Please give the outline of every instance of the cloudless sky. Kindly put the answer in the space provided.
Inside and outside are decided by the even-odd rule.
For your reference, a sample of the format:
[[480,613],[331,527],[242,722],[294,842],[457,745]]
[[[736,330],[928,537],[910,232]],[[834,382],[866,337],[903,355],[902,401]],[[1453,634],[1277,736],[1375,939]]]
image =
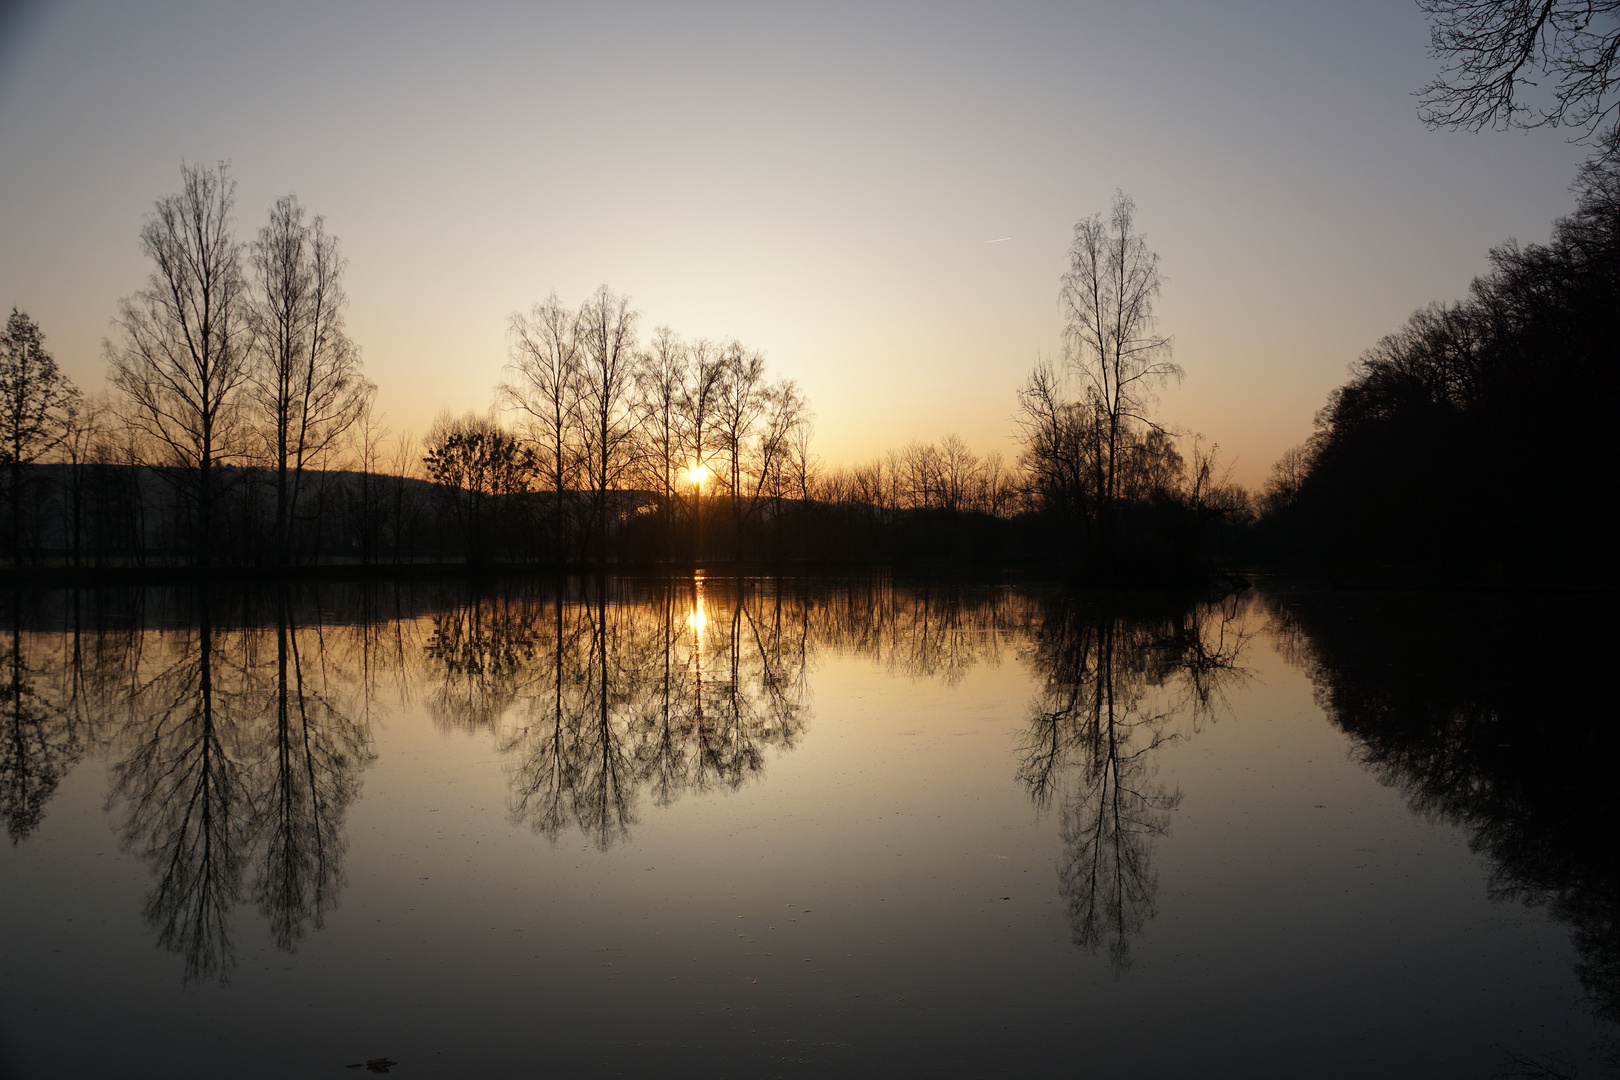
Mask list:
[[1426,24],[1412,0],[962,4],[372,3],[71,0],[10,6],[0,20],[0,300],[37,318],[59,363],[86,389],[100,388],[115,303],[146,280],[136,234],[155,199],[178,190],[180,163],[228,160],[237,182],[238,235],[250,240],[277,196],[292,191],[343,240],[350,325],[391,426],[421,432],[440,408],[486,409],[506,361],[507,316],[554,291],[575,305],[601,282],[631,296],[646,329],[666,324],[685,336],[736,337],[765,352],[773,373],[798,380],[816,410],[817,452],[836,465],[955,431],[977,448],[1015,455],[1016,391],[1038,355],[1059,351],[1057,292],[1073,223],[1127,191],[1168,278],[1158,311],[1187,379],[1162,395],[1162,418],[1219,443],[1245,483],[1259,484],[1277,455],[1309,434],[1312,416],[1358,355],[1426,302],[1461,298],[1497,242],[1544,240],[1553,219],[1573,208],[1567,186],[1585,152],[1556,131],[1469,134],[1425,130],[1411,94],[1434,75]]

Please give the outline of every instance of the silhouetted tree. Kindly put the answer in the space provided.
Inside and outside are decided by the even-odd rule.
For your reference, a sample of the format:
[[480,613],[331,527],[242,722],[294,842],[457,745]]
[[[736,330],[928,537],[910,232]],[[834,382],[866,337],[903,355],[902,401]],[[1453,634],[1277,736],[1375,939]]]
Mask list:
[[1143,234],[1135,232],[1135,204],[1128,196],[1117,192],[1107,221],[1095,214],[1076,223],[1059,299],[1065,324],[1064,353],[1069,370],[1082,385],[1082,408],[1094,412],[1099,430],[1092,464],[1099,503],[1099,538],[1102,558],[1111,559],[1115,549],[1115,506],[1119,498],[1128,425],[1135,424],[1162,431],[1148,414],[1154,388],[1168,379],[1180,379],[1183,371],[1169,359],[1170,339],[1156,334],[1153,307],[1162,286],[1158,256],[1147,248]]
[[88,525],[96,524],[108,511],[97,497],[96,473],[106,471],[109,456],[108,437],[113,418],[110,407],[104,394],[86,399],[77,399],[67,407],[65,428],[59,454],[63,468],[62,499],[62,529],[72,566],[78,567],[82,564]]
[[251,393],[276,481],[274,549],[276,562],[286,564],[291,556],[291,536],[306,469],[334,445],[359,418],[375,389],[360,373],[359,351],[344,332],[342,275],[345,263],[321,216],[308,223],[295,195],[278,199],[250,251],[257,289],[252,308],[259,346],[258,362],[251,369]]
[[1261,492],[1261,504],[1266,513],[1275,514],[1286,513],[1297,500],[1309,468],[1310,449],[1307,443],[1289,449],[1274,462],[1267,480]]
[[723,456],[724,466],[718,475],[729,496],[732,510],[734,555],[739,560],[742,556],[745,475],[748,438],[766,406],[765,364],[763,355],[733,340],[724,347],[723,373],[718,384],[715,414],[715,431],[718,453]]
[[545,302],[535,304],[527,316],[514,312],[509,321],[510,351],[509,377],[497,387],[497,400],[504,406],[521,412],[525,434],[534,451],[540,485],[553,493],[550,513],[553,551],[561,561],[568,557],[567,505],[563,493],[576,485],[576,472],[583,445],[581,426],[582,365],[579,314],[564,307],[554,291]]
[[595,558],[604,558],[612,508],[609,494],[631,475],[638,453],[636,438],[639,419],[634,398],[639,313],[630,309],[628,296],[618,296],[604,284],[581,308],[578,321],[581,352],[579,407],[582,421],[583,465],[591,500],[589,533],[595,544]]
[[[1600,158],[1613,160],[1617,151],[1613,123],[1620,84],[1620,4],[1614,0],[1419,0],[1419,6],[1431,20],[1430,55],[1444,63],[1440,76],[1421,90],[1421,115],[1429,125],[1470,130],[1570,126],[1584,129],[1583,139],[1598,136]],[[1526,89],[1540,90],[1526,101]]]
[[646,451],[643,457],[645,478],[659,498],[659,511],[663,526],[663,554],[666,559],[673,558],[677,481],[688,465],[682,450],[682,400],[690,375],[688,352],[683,342],[667,327],[658,327],[642,360],[636,378],[640,426]]
[[[717,415],[722,385],[727,369],[726,352],[706,339],[700,339],[688,345],[689,377],[682,391],[683,448],[688,469],[710,468],[710,456],[719,447]],[[702,559],[704,552],[701,515],[702,485],[693,483],[693,559]]]
[[37,323],[14,306],[0,336],[0,465],[5,481],[5,496],[11,519],[9,535],[13,565],[19,565],[22,556],[26,482],[33,465],[60,443],[68,432],[70,415],[80,402],[80,392],[60,370],[44,345],[44,336]]
[[806,405],[793,382],[766,383],[764,355],[733,340],[723,350],[721,373],[715,388],[713,433],[722,468],[717,477],[724,487],[731,509],[734,556],[740,560],[744,556],[745,530],[758,514],[773,473],[782,466],[791,451],[792,432],[805,420]]
[[182,166],[182,192],[160,199],[141,230],[141,248],[155,266],[145,289],[120,301],[117,323],[122,341],[105,344],[113,382],[130,403],[127,418],[146,439],[159,464],[191,501],[195,517],[194,558],[205,566],[211,560],[218,465],[241,451],[242,435],[238,393],[248,375],[253,343],[247,286],[241,271],[241,248],[231,232],[235,185],[223,163],[211,171],[199,166]]
[[1060,535],[1072,537],[1083,562],[1095,558],[1098,546],[1097,528],[1101,501],[1102,451],[1097,411],[1067,399],[1062,377],[1049,363],[1039,362],[1019,393],[1019,430],[1025,451],[1022,462],[1029,493],[1040,509],[1052,519]]
[[374,409],[374,398],[366,402],[352,429],[350,467],[354,475],[342,492],[346,517],[363,566],[379,562],[384,528],[389,519],[389,481],[385,456],[386,442],[391,432]]
[[480,564],[488,555],[487,544],[491,523],[497,523],[510,496],[527,491],[535,470],[533,454],[491,420],[471,413],[458,420],[442,413],[427,437],[423,462],[429,478],[437,484],[446,504],[451,507],[466,544],[468,561]]

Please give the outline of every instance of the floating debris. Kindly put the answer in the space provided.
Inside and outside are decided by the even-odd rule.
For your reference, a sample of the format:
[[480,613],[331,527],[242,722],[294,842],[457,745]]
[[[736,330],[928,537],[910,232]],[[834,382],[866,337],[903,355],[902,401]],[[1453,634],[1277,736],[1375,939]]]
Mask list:
[[386,1057],[380,1057],[361,1062],[352,1063],[345,1067],[350,1068],[364,1068],[373,1073],[388,1073],[392,1067],[399,1063]]

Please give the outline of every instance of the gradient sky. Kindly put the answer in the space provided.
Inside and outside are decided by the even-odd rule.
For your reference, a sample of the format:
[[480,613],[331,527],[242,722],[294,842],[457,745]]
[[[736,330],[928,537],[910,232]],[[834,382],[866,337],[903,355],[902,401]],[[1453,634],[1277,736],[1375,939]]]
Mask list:
[[977,448],[1014,454],[1015,393],[1037,356],[1058,350],[1057,289],[1073,224],[1126,190],[1168,278],[1158,312],[1187,380],[1162,395],[1161,417],[1220,443],[1245,483],[1259,484],[1275,456],[1310,433],[1312,416],[1358,355],[1428,301],[1460,298],[1503,239],[1541,240],[1573,203],[1567,187],[1584,152],[1555,131],[1468,134],[1425,130],[1411,94],[1434,75],[1425,22],[1412,1],[780,5],[742,4],[257,3],[72,1],[9,7],[0,19],[0,302],[35,316],[60,364],[85,388],[100,388],[115,303],[145,282],[137,230],[155,200],[178,189],[180,163],[228,160],[238,184],[238,235],[251,239],[277,196],[292,191],[341,238],[348,259],[349,325],[393,427],[422,431],[439,408],[485,409],[506,360],[506,317],[553,291],[574,304],[603,281],[632,297],[648,329],[664,323],[686,336],[735,337],[766,352],[772,371],[799,381],[815,409],[818,453],[835,465],[955,431]]

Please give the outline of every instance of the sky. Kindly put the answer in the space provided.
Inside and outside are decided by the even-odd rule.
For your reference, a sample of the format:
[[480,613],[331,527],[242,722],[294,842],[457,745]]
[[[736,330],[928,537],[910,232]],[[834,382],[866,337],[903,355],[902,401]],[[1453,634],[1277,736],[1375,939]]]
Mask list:
[[804,390],[815,413],[816,450],[829,465],[860,463],[890,448],[955,432],[980,451],[1016,456],[1016,393],[1037,358],[1060,356],[1059,285],[1074,224],[1126,192],[1167,279],[1156,311],[1186,378],[1160,395],[1161,421],[1219,444],[1240,482],[1258,486],[1278,455],[1310,434],[1313,415],[1359,355],[1427,302],[1460,299],[1504,239],[1541,240],[1574,203],[1568,186],[1586,151],[1557,131],[1464,133],[1427,130],[1412,95],[1437,72],[1414,0],[862,4],[301,2],[25,0],[0,13],[0,304],[34,316],[59,364],[86,390],[101,389],[116,303],[146,282],[137,231],[156,200],[178,190],[181,163],[230,162],[239,237],[252,239],[276,198],[291,191],[343,241],[350,327],[391,427],[421,433],[439,410],[486,410],[507,361],[507,319],[553,292],[575,305],[601,284],[630,296],[646,330],[666,324],[685,337],[739,338]]

